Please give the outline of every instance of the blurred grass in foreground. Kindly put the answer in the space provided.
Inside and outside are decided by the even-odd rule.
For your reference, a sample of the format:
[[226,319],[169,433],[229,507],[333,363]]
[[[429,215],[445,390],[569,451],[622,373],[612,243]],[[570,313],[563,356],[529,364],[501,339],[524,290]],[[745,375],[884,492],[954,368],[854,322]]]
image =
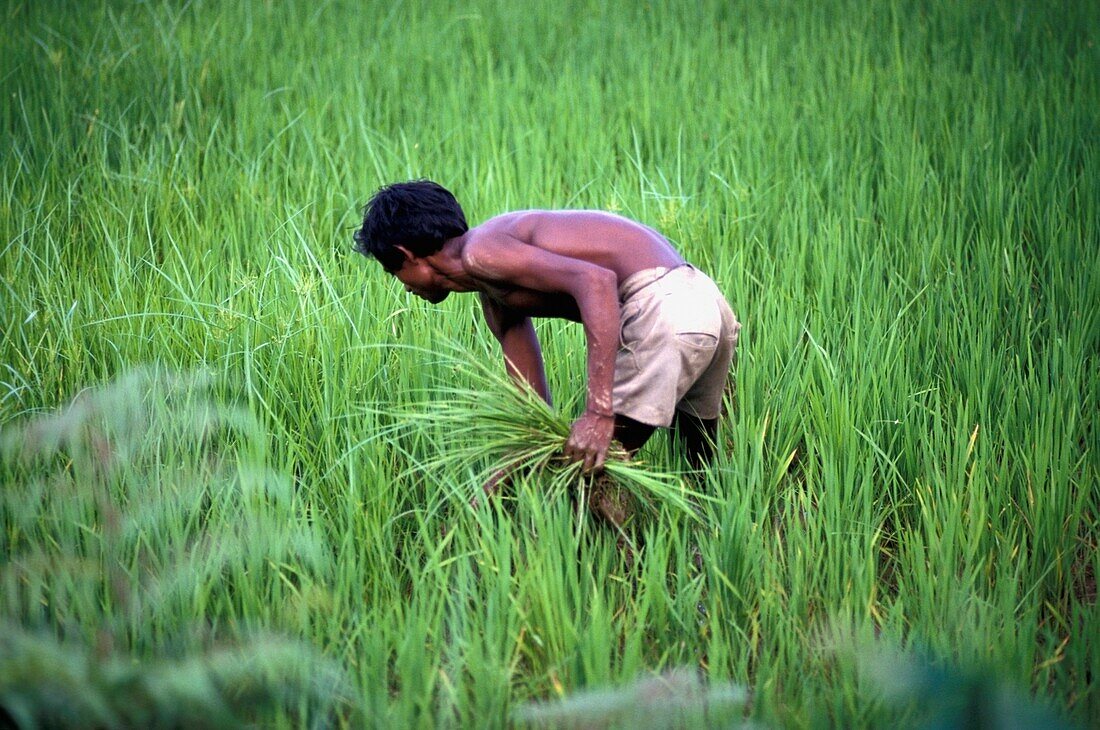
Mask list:
[[[204,378],[151,369],[131,373],[107,387],[84,391],[64,410],[7,426],[2,435],[4,489],[0,491],[1,553],[0,572],[0,706],[19,727],[243,727],[278,710],[309,713],[318,720],[351,707],[345,672],[305,644],[273,636],[234,618],[234,605],[251,614],[281,562],[324,571],[322,546],[291,510],[286,481],[267,471],[263,432],[245,411],[220,405],[211,398]],[[221,613],[216,621],[201,618],[211,607]]]

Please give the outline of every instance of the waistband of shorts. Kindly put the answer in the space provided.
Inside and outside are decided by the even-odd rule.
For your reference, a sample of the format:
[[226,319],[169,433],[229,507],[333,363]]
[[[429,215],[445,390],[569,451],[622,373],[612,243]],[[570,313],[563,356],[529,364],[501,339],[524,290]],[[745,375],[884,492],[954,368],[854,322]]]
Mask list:
[[685,263],[674,267],[656,267],[635,272],[621,282],[618,289],[619,301],[623,302],[646,287],[658,281],[671,272],[686,267],[693,270],[691,264]]

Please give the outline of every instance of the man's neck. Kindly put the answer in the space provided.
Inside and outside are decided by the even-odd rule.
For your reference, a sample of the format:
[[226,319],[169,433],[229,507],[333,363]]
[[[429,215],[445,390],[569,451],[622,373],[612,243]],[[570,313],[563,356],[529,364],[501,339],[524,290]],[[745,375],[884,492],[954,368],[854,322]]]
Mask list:
[[462,263],[462,254],[465,244],[465,235],[446,240],[439,251],[429,256],[425,259],[431,267],[453,287],[452,291],[459,292],[469,292],[477,289],[477,282],[467,274]]

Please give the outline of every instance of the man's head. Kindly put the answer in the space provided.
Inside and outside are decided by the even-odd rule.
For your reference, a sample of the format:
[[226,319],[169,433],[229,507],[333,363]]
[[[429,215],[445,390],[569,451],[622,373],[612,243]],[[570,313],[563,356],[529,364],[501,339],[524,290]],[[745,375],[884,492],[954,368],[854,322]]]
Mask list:
[[463,212],[454,195],[436,183],[426,179],[388,185],[378,190],[365,207],[362,227],[354,233],[355,250],[378,260],[386,271],[396,274],[402,267],[409,256],[423,257],[439,251],[446,240],[462,235],[469,229]]

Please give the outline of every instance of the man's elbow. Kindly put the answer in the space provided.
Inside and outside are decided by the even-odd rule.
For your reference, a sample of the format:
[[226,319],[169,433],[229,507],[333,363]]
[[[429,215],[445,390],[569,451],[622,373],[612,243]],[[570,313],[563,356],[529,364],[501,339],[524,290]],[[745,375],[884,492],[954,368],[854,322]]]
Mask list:
[[618,278],[615,272],[610,269],[599,266],[593,266],[586,270],[583,279],[583,283],[586,292],[611,293],[617,300]]

